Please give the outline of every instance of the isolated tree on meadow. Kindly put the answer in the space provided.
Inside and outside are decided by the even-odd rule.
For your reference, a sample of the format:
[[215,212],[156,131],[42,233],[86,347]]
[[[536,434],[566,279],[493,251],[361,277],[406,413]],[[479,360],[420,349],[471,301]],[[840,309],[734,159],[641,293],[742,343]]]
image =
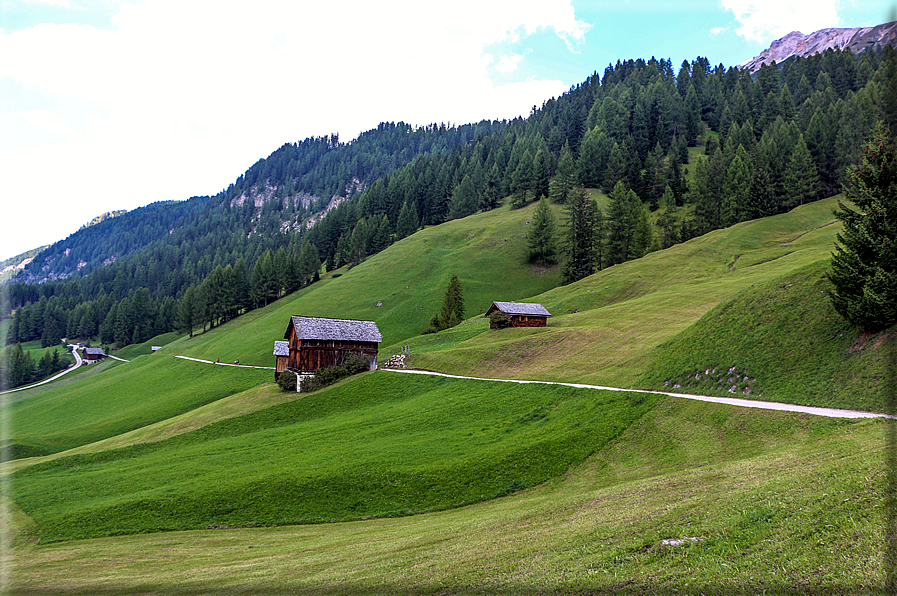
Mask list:
[[455,326],[464,320],[464,307],[463,290],[457,275],[453,275],[450,280],[444,296],[440,312],[432,317],[430,322],[430,326],[424,333],[430,333],[440,331]]
[[834,215],[843,222],[843,231],[837,235],[838,244],[832,258],[830,278],[834,288],[830,295],[834,307],[845,319],[869,332],[877,332],[897,323],[897,145],[880,127],[874,139],[866,144],[861,164],[850,168],[848,176],[850,184],[846,189],[846,197],[856,205],[857,211],[839,202],[839,209]]

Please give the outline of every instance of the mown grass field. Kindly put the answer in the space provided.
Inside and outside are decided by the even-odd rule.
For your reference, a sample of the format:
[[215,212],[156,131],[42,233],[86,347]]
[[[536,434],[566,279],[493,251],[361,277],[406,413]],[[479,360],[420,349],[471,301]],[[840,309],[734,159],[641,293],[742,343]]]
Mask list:
[[144,356],[127,363],[109,363],[101,374],[85,375],[76,382],[58,385],[54,383],[45,387],[13,394],[15,399],[0,413],[10,433],[7,443],[13,450],[30,456],[47,454],[68,449],[120,434],[185,412],[271,380],[271,371],[204,366],[181,360],[160,352],[151,356]]
[[243,416],[220,421],[163,441],[57,459],[27,468],[13,476],[14,499],[38,523],[42,542],[113,534],[223,526],[278,525],[415,514],[491,499],[560,475],[617,436],[653,405],[655,397],[552,386],[534,390],[523,385],[380,373]]
[[[500,498],[447,511],[406,517],[283,527],[181,531],[37,544],[34,521],[13,510],[19,532],[13,539],[9,594],[77,593],[184,594],[237,593],[280,594],[418,594],[451,593],[502,594],[583,593],[658,594],[807,593],[847,594],[880,593],[883,577],[884,421],[851,422],[745,409],[666,398],[581,464],[535,487]],[[664,540],[685,539],[680,545],[665,545]]]

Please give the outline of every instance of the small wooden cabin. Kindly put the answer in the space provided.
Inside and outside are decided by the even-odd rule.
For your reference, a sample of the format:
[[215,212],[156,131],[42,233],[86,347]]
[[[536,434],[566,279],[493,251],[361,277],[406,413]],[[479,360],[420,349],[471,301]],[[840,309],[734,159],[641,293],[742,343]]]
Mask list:
[[368,359],[371,371],[376,368],[379,344],[382,340],[382,336],[375,322],[367,321],[297,316],[292,316],[284,336],[288,344],[287,368],[298,373],[312,373],[319,368],[327,368],[341,365],[348,353],[356,353]]
[[107,356],[102,348],[89,347],[84,349],[84,360],[89,363],[98,361],[103,359]]
[[275,373],[275,381],[279,378],[280,374],[288,369],[289,355],[289,341],[274,341],[274,350],[273,354],[276,358]]
[[[553,316],[542,304],[535,303],[502,302],[494,301],[484,316],[489,317],[494,313],[499,312],[510,317],[509,326],[514,327],[545,327],[547,324],[547,317]],[[500,328],[493,321],[490,325],[491,329]]]

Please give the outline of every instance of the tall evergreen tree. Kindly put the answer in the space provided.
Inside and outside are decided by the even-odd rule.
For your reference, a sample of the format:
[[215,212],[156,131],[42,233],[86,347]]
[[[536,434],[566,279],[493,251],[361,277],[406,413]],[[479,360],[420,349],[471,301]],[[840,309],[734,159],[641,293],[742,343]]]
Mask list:
[[529,256],[529,261],[545,265],[553,265],[557,261],[556,233],[555,219],[547,200],[544,196],[539,202],[534,214],[532,225],[528,234]]
[[568,201],[566,211],[567,221],[565,250],[566,258],[563,273],[564,283],[571,283],[594,273],[596,269],[596,254],[595,231],[598,210],[597,203],[593,200],[589,200],[584,188],[579,187],[574,189]]
[[460,183],[455,189],[452,195],[449,217],[452,219],[462,218],[475,213],[479,206],[479,198],[469,175],[465,175]]
[[549,185],[549,197],[552,202],[561,203],[565,203],[576,182],[576,167],[570,150],[569,143],[565,143],[561,151],[556,174],[552,179]]
[[815,164],[805,142],[803,135],[800,135],[786,170],[785,179],[785,191],[786,195],[785,204],[787,208],[791,208],[815,200],[818,194],[820,186],[819,179]]
[[398,217],[396,225],[396,239],[402,239],[416,232],[419,226],[419,219],[417,213],[416,203],[412,201],[410,202],[406,200],[403,205]]
[[843,222],[843,231],[837,235],[838,245],[833,256],[830,278],[834,287],[831,298],[835,310],[850,322],[870,332],[880,331],[897,323],[897,145],[880,129],[875,138],[867,144],[861,165],[851,168],[849,175],[850,185],[847,189],[847,197],[856,205],[857,211],[840,202],[836,217]]
[[463,288],[457,275],[452,275],[443,298],[443,301],[439,313],[431,318],[430,327],[426,332],[433,332],[440,331],[455,326],[464,320],[465,306],[464,308]]

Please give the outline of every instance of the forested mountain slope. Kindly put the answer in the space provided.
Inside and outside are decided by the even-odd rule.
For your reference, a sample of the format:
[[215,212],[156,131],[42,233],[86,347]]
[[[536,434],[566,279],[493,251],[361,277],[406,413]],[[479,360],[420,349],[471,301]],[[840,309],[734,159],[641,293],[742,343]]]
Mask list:
[[[230,188],[212,197],[198,197],[182,202],[154,204],[88,228],[42,252],[22,273],[28,280],[68,277],[64,281],[12,284],[0,317],[16,313],[7,342],[40,340],[51,346],[64,336],[91,338],[106,344],[127,345],[170,330],[215,325],[313,282],[321,271],[355,265],[420,228],[497,207],[507,196],[512,206],[521,207],[543,195],[562,205],[578,185],[601,189],[612,198],[596,243],[598,255],[578,271],[585,274],[735,223],[782,212],[840,191],[846,166],[857,161],[861,145],[878,121],[897,124],[897,54],[889,46],[878,52],[833,52],[789,61],[780,68],[764,66],[754,75],[699,58],[675,70],[669,60],[622,60],[533,111],[529,118],[456,127],[414,127],[386,124],[345,145],[330,137],[288,144],[253,166]],[[301,223],[325,203],[333,208],[310,229]]]

